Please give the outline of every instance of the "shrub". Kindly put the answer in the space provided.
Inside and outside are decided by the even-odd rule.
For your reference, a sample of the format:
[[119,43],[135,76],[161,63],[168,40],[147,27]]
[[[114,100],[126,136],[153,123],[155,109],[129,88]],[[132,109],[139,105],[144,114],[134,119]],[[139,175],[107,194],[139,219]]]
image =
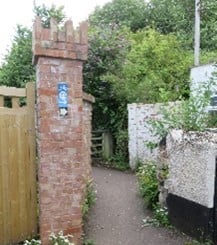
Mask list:
[[95,203],[96,197],[93,186],[93,184],[92,180],[91,180],[87,182],[86,191],[85,197],[84,200],[82,207],[82,211],[83,217],[85,217],[89,210],[91,206]]
[[72,235],[63,235],[63,232],[62,231],[60,232],[56,235],[52,233],[49,238],[51,242],[52,245],[74,245],[74,243],[71,243],[69,239],[73,237]]
[[154,209],[158,201],[158,195],[159,193],[158,188],[157,169],[156,163],[152,161],[148,161],[143,165],[139,167],[137,173],[139,185],[140,192],[148,208]]
[[39,240],[33,239],[29,241],[27,240],[25,241],[23,245],[41,245],[41,241]]
[[[203,131],[209,127],[216,127],[217,124],[216,115],[215,113],[208,113],[207,108],[210,104],[213,86],[217,83],[214,79],[203,84],[197,88],[195,90],[191,97],[187,100],[182,100],[177,103],[173,106],[168,106],[168,104],[164,104],[161,108],[160,113],[160,120],[151,119],[149,122],[151,129],[152,133],[160,139],[164,138],[171,129],[180,129],[186,131]],[[154,145],[155,142],[150,142]]]
[[[51,245],[74,245],[74,243],[70,242],[70,239],[74,236],[70,235],[63,235],[63,233],[61,230],[56,236],[53,232],[49,237],[49,239],[51,243]],[[42,244],[40,240],[33,239],[29,241],[27,240],[25,241],[23,245],[40,245]]]

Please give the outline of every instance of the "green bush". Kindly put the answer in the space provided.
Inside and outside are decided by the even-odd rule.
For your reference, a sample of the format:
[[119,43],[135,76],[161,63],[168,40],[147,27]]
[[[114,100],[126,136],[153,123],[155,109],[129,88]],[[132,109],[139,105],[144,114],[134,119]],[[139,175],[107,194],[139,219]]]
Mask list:
[[201,242],[194,240],[187,242],[183,245],[211,245],[214,244],[210,241]]
[[154,215],[155,225],[158,226],[170,227],[171,226],[168,218],[168,211],[166,207],[161,207],[158,203],[154,208]]
[[144,201],[148,208],[150,208],[153,212],[153,218],[150,218],[143,220],[145,224],[143,225],[153,225],[159,227],[159,226],[170,227],[170,223],[168,217],[168,212],[166,207],[163,207],[159,204],[158,197],[159,192],[158,187],[167,177],[168,173],[168,169],[164,166],[160,169],[159,168],[157,172],[157,163],[153,161],[149,161],[139,167],[138,166],[137,174],[139,185],[140,192],[144,200]]
[[32,239],[33,240],[28,241],[30,240],[26,240],[23,245],[41,245],[41,241],[40,240]]
[[158,202],[158,195],[159,193],[158,188],[157,169],[156,163],[152,161],[148,161],[143,165],[138,168],[137,173],[138,180],[139,184],[139,189],[142,196],[148,208],[152,209],[152,211],[157,204]]
[[84,218],[87,214],[91,206],[95,203],[96,197],[95,192],[93,187],[93,183],[91,179],[90,181],[87,182],[86,191],[85,197],[84,200],[82,207],[82,212]]
[[89,239],[83,241],[83,245],[95,245],[95,242],[93,240]]
[[63,232],[62,231],[60,232],[56,235],[52,233],[49,238],[49,241],[50,239],[52,245],[74,245],[74,243],[71,243],[69,239],[73,237],[72,235],[63,235]]
[[[196,89],[192,95],[188,100],[182,100],[177,103],[173,106],[169,105],[165,103],[160,110],[160,120],[152,119],[149,122],[153,134],[161,139],[166,136],[168,132],[172,129],[180,129],[186,131],[203,131],[209,127],[216,127],[217,123],[216,114],[207,112],[207,108],[210,104],[211,97],[212,93],[212,87],[217,84],[214,79],[203,84]],[[153,145],[157,142],[152,142]]]
[[[74,236],[70,235],[63,235],[63,233],[61,230],[56,236],[53,232],[49,237],[50,243],[52,245],[74,245],[74,243],[70,242],[70,239]],[[42,244],[40,240],[33,239],[31,240],[26,240],[23,245],[40,245]]]

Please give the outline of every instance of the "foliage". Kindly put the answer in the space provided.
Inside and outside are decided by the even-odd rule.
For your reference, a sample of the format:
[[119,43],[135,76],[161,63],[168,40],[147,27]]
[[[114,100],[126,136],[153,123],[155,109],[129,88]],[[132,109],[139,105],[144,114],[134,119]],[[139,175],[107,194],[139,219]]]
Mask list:
[[216,1],[214,0],[204,0],[202,1],[201,2],[201,45],[201,49],[212,51],[216,51],[217,47],[217,24],[216,20],[217,14],[217,8]]
[[[51,243],[51,245],[74,245],[74,243],[70,242],[70,239],[74,236],[70,235],[63,235],[63,233],[61,230],[56,236],[53,232],[49,237],[49,239]],[[41,242],[42,241],[33,239],[29,241],[27,239],[24,243],[24,245],[41,245]]]
[[126,53],[128,44],[126,36],[127,36],[127,29],[121,30],[115,28],[105,27],[103,28],[95,28],[90,30],[89,39],[89,46],[88,59],[84,67],[84,90],[87,92],[92,94],[96,98],[96,102],[94,106],[93,124],[95,129],[108,129],[112,131],[118,122],[120,117],[121,116],[116,113],[122,109],[121,104],[123,103],[118,100],[110,83],[102,79],[102,75],[108,72],[112,72],[120,67],[122,63]]
[[119,98],[128,100],[126,102],[143,102],[147,103],[158,102],[162,102],[162,97],[166,92],[168,100],[177,100],[180,96],[187,97],[189,89],[188,78],[191,61],[190,55],[184,51],[174,35],[163,35],[153,30],[149,29],[149,30],[138,31],[137,33],[130,35],[131,43],[131,48],[121,69],[117,69],[112,73],[110,72],[103,78],[112,84],[116,93]]
[[95,245],[95,242],[92,240],[88,239],[83,241],[83,245]]
[[114,0],[110,2],[109,2],[102,7],[97,7],[94,12],[90,15],[89,20],[91,25],[94,26],[109,26],[118,25],[119,27],[124,26],[126,26],[130,28],[134,31],[140,28],[143,28],[145,19],[144,10],[146,6],[144,0]]
[[49,28],[50,26],[50,22],[51,18],[54,18],[56,20],[59,25],[63,23],[66,17],[65,13],[64,12],[64,6],[56,7],[56,6],[52,4],[53,5],[49,8],[45,6],[47,5],[42,4],[44,5],[39,6],[35,6],[33,10],[36,16],[40,16],[44,27]]
[[82,212],[84,218],[87,214],[91,206],[93,206],[95,202],[96,198],[95,192],[93,186],[92,180],[91,180],[87,182],[86,188],[86,192],[82,207]]
[[145,11],[147,15],[148,22],[147,24],[158,31],[163,34],[167,34],[174,33],[182,42],[185,46],[192,48],[193,33],[194,17],[194,1],[182,0],[183,1],[175,0],[150,0]]
[[[195,1],[183,0],[149,0],[145,11],[147,18],[146,26],[150,26],[157,29],[160,32],[164,34],[174,33],[187,49],[193,49],[194,22],[195,8]],[[216,14],[217,8],[215,0],[202,0],[201,3],[201,8],[200,12],[201,16],[201,48],[205,50],[216,50],[217,47],[216,42],[216,29],[217,31]]]
[[[183,0],[151,0],[147,1],[139,0],[113,0],[102,7],[98,7],[90,16],[89,20],[92,26],[100,26],[105,25],[109,26],[113,25],[126,26],[130,27],[132,31],[136,31],[139,29],[150,27],[158,31],[163,34],[169,34],[173,33],[182,43],[182,45],[188,49],[192,50],[193,46],[194,27],[195,5],[195,1]],[[208,51],[216,50],[217,46],[216,38],[217,36],[217,25],[216,20],[217,6],[215,0],[203,0],[201,3],[201,8],[200,12],[201,16],[201,48]]]
[[11,49],[5,57],[4,62],[1,68],[0,69],[0,84],[3,85],[19,87],[24,87],[26,83],[34,79],[34,76],[35,70],[32,64],[32,55],[31,51],[32,43],[31,39],[32,37],[31,30],[25,27],[18,25],[16,31],[15,37],[14,37]]
[[[111,168],[122,171],[125,171],[129,169],[129,165],[127,161],[123,158],[122,154],[115,154],[114,156],[109,159],[105,162],[102,163],[102,165],[106,167]],[[126,149],[124,153],[123,151],[123,155],[124,155],[126,151]]]
[[153,210],[153,218],[148,218],[143,220],[144,224],[143,226],[154,225],[152,226],[158,227],[163,226],[169,228],[171,228],[171,225],[168,218],[168,212],[166,207],[163,207],[163,208],[158,204],[157,203]]
[[56,235],[52,233],[49,238],[51,242],[52,245],[74,245],[74,243],[71,243],[70,240],[73,236],[71,235],[63,235],[63,232],[61,231]]
[[159,226],[170,227],[170,223],[168,219],[168,215],[167,208],[160,205],[158,199],[159,190],[158,189],[159,185],[167,178],[168,172],[168,168],[164,167],[163,165],[161,169],[157,168],[157,163],[153,161],[148,161],[139,167],[138,166],[137,174],[139,185],[139,189],[142,196],[146,205],[153,210],[153,218],[148,218],[143,220],[145,226],[150,224],[159,227]]
[[158,193],[159,195],[158,187],[157,168],[156,163],[152,161],[149,161],[145,163],[146,164],[140,166],[137,171],[137,175],[139,184],[139,189],[142,196],[145,202],[148,207],[154,210],[155,207],[158,202]]
[[[31,53],[32,45],[32,30],[21,25],[17,25],[16,32],[12,44],[11,48],[8,52],[4,59],[3,64],[0,69],[0,85],[4,85],[18,87],[24,87],[27,82],[35,80],[35,69],[32,63],[32,51]],[[62,21],[65,16],[63,12],[63,7],[58,8],[53,5],[50,9],[44,5],[41,6],[37,6],[34,10],[36,15],[41,16],[46,26],[48,26],[51,17],[57,18],[59,23]]]
[[203,84],[202,86],[199,86],[188,100],[183,100],[173,106],[167,106],[165,105],[161,107],[160,114],[160,120],[151,119],[149,123],[152,129],[152,133],[160,138],[160,139],[166,136],[168,132],[172,129],[181,129],[185,131],[202,131],[209,127],[214,127],[217,125],[216,122],[215,115],[209,114],[207,111],[207,107],[210,103],[211,89],[215,82],[214,80]]
[[[93,106],[93,126],[94,130],[101,130],[105,129],[110,131],[115,137],[114,142],[115,144],[119,137],[119,131],[121,135],[122,130],[126,130],[127,126],[127,113],[126,109],[127,105],[127,101],[123,99],[120,100],[116,95],[112,84],[103,79],[103,75],[109,72],[113,72],[121,66],[128,51],[129,44],[128,39],[128,29],[119,29],[115,26],[111,27],[106,26],[102,28],[95,27],[89,30],[89,46],[88,59],[84,66],[84,90],[89,93],[90,93],[97,99]],[[125,155],[126,157],[127,148],[125,147],[122,158],[126,161]],[[121,154],[119,149],[117,154]]]
[[121,129],[115,134],[116,140],[116,147],[115,154],[112,159],[112,163],[113,162],[115,167],[120,170],[125,170],[129,169],[128,158],[128,131],[125,129]]
[[156,221],[155,225],[158,226],[170,227],[171,226],[168,218],[168,212],[166,207],[164,207],[162,208],[158,203],[154,208],[154,218]]
[[210,241],[207,241],[201,242],[194,240],[187,242],[183,245],[211,245],[214,244]]
[[211,51],[207,51],[201,50],[200,57],[200,64],[207,64],[216,63],[217,61],[217,50]]
[[23,245],[41,245],[41,241],[39,240],[33,239],[29,241],[27,240],[25,241]]

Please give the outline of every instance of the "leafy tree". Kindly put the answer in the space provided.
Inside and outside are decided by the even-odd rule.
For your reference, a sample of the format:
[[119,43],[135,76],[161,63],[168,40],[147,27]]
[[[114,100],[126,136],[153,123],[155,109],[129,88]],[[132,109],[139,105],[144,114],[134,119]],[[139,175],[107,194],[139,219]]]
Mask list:
[[188,97],[188,93],[189,89],[188,84],[189,69],[191,62],[190,55],[185,51],[183,49],[175,36],[171,34],[169,35],[163,35],[156,31],[150,29],[131,34],[131,48],[121,69],[117,70],[113,73],[107,74],[104,79],[112,83],[114,90],[119,98],[123,98],[127,100],[127,102],[143,102],[150,103],[161,102],[164,100],[177,100],[180,96],[184,97]]
[[95,129],[109,129],[115,131],[118,123],[120,123],[121,114],[117,113],[121,108],[124,101],[119,100],[115,93],[111,84],[106,81],[102,79],[102,76],[108,72],[113,72],[117,69],[120,68],[128,50],[128,42],[127,38],[128,34],[128,29],[119,29],[116,27],[110,27],[106,26],[103,28],[98,28],[98,27],[91,29],[89,35],[89,46],[88,59],[84,67],[84,87],[85,91],[90,93],[95,96],[96,100],[94,107],[93,124]]
[[[0,69],[0,84],[3,85],[19,87],[24,87],[27,81],[34,80],[35,76],[35,69],[32,63],[32,30],[20,25],[17,25],[16,32],[12,44],[12,46],[7,55],[5,56],[3,65]],[[44,5],[40,6],[36,6],[34,10],[35,14],[41,17],[43,21],[45,27],[49,27],[50,18],[53,17],[57,18],[57,22],[60,24],[65,17],[65,15],[63,12],[63,7],[55,7],[54,5],[50,8],[48,8]]]
[[129,27],[134,31],[140,28],[144,27],[145,18],[144,11],[146,4],[144,0],[113,0],[113,1],[106,4],[102,7],[97,7],[94,12],[90,15],[89,19],[91,26],[112,26],[116,25],[121,26],[125,26]]
[[53,4],[50,8],[46,7],[44,4],[41,6],[35,6],[33,10],[36,16],[40,16],[43,24],[43,26],[48,28],[50,25],[50,19],[53,18],[56,20],[59,25],[64,22],[66,16],[64,12],[64,6],[57,7],[54,5]]
[[[195,11],[195,1],[183,0],[150,0],[145,11],[147,18],[147,25],[155,29],[164,34],[174,33],[178,38],[182,41],[186,48],[191,49],[193,48],[194,21]],[[217,30],[217,24],[216,20],[217,6],[215,0],[201,0],[201,48],[208,50],[216,50],[217,46],[216,42]]]
[[217,21],[216,23],[217,15],[217,5],[215,0],[201,0],[201,48],[207,51],[216,51],[217,49]]
[[32,35],[31,30],[25,27],[18,25],[16,31],[15,37],[14,37],[11,49],[7,55],[5,56],[5,60],[0,70],[0,84],[3,85],[18,87],[22,87],[25,86],[25,83],[34,79],[34,76],[35,70],[32,64],[32,55],[31,51],[32,43]]

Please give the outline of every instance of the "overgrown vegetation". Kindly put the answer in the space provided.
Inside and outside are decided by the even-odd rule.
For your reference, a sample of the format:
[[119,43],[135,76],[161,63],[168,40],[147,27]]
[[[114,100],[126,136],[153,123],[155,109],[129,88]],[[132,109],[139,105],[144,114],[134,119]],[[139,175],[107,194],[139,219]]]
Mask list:
[[144,202],[147,206],[149,208],[153,211],[153,216],[152,218],[148,218],[144,220],[143,219],[144,225],[149,225],[170,227],[170,224],[168,218],[168,213],[166,207],[162,207],[159,203],[158,194],[159,196],[159,188],[158,188],[162,181],[164,181],[167,177],[167,169],[163,167],[162,167],[160,171],[158,167],[157,168],[157,163],[153,161],[147,161],[140,166],[138,167],[137,174],[139,186],[140,193],[143,198]]
[[[49,237],[50,243],[52,245],[74,245],[74,243],[70,242],[70,239],[74,237],[71,235],[64,235],[62,231],[61,231],[57,234],[52,233]],[[40,240],[33,239],[31,240],[26,240],[24,243],[24,245],[40,245],[42,244]]]
[[40,240],[32,239],[30,240],[26,240],[23,245],[41,245],[41,241]]
[[140,194],[141,194],[148,208],[154,209],[158,201],[158,195],[159,193],[158,188],[157,169],[156,163],[152,161],[149,161],[139,167],[137,171],[137,178],[138,176]]
[[[192,65],[193,57],[194,2],[175,0],[113,0],[102,7],[97,7],[89,17],[89,50],[88,59],[84,66],[84,90],[94,95],[96,99],[93,114],[93,126],[94,130],[108,129],[113,134],[115,142],[115,154],[114,159],[120,159],[126,166],[128,161],[127,141],[123,139],[122,133],[127,131],[127,103],[136,102],[150,103],[171,101],[182,98],[188,99],[189,93],[189,86],[188,82],[189,69]],[[0,84],[11,86],[24,87],[26,82],[35,78],[35,70],[32,64],[31,41],[31,30],[22,26],[18,26],[15,35],[11,49],[6,56],[0,71]],[[201,4],[201,62],[216,61],[217,51],[216,33],[217,29],[216,14],[217,6],[215,0],[204,0]],[[44,26],[49,27],[50,18],[55,17],[60,24],[65,18],[63,7],[54,7],[48,8],[43,5],[35,7],[34,14],[42,17]],[[124,146],[120,148],[120,137]]]
[[96,200],[96,195],[94,189],[92,180],[91,180],[87,182],[86,189],[85,197],[83,202],[82,209],[82,214],[84,218],[87,214],[89,210],[94,204]]
[[199,241],[193,240],[191,241],[190,241],[184,244],[185,245],[211,245],[214,244],[210,241],[201,242]]
[[[159,111],[160,116],[158,120],[152,118],[149,122],[153,135],[157,136],[160,140],[165,137],[170,130],[175,129],[179,130],[180,129],[184,131],[203,131],[209,127],[211,128],[217,126],[216,114],[215,112],[209,113],[207,108],[210,104],[212,92],[212,88],[216,83],[215,78],[209,81],[196,88],[195,88],[194,92],[190,98],[186,100],[182,100],[173,105],[165,104],[162,106],[160,112]],[[156,146],[158,144],[155,142],[151,142],[152,144]]]
[[74,243],[70,242],[70,239],[74,237],[71,235],[63,235],[63,232],[62,231],[60,232],[56,235],[52,233],[49,238],[50,242],[51,240],[51,245],[74,245]]
[[83,241],[82,245],[95,245],[95,242],[94,241],[90,239],[87,239]]

